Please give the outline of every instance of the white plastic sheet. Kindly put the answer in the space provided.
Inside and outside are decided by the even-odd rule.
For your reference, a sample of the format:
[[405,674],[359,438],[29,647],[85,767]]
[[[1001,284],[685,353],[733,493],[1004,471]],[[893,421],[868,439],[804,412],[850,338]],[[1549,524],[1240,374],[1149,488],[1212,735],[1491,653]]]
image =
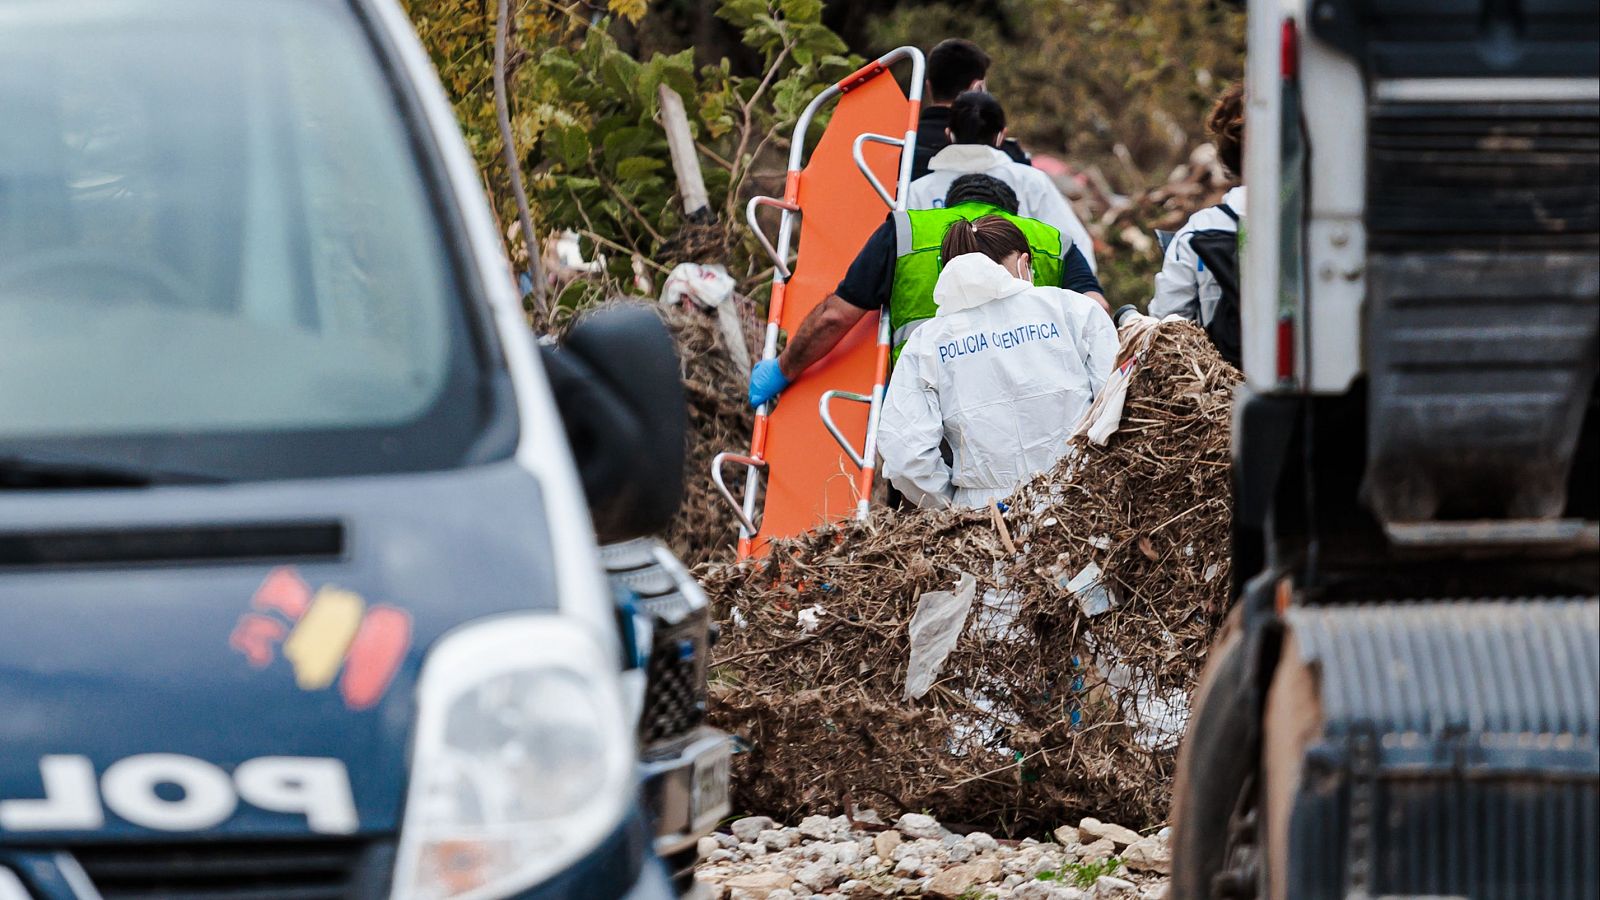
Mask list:
[[[1188,695],[1180,689],[1160,690],[1145,673],[1123,664],[1118,653],[1108,646],[1095,652],[1094,665],[1104,676],[1106,685],[1132,728],[1135,743],[1149,752],[1175,749],[1183,736],[1190,712]],[[1089,646],[1096,646],[1092,636],[1087,636]]]
[[1115,604],[1115,599],[1109,586],[1105,583],[1102,570],[1095,562],[1089,562],[1064,585],[1065,589],[1073,594],[1084,614],[1091,617],[1099,615],[1111,609]]
[[1094,445],[1103,446],[1120,427],[1129,383],[1134,376],[1161,323],[1181,318],[1174,315],[1159,320],[1146,315],[1135,315],[1128,318],[1119,330],[1119,342],[1118,365],[1074,430],[1072,437],[1086,435]]
[[960,637],[976,593],[976,579],[970,574],[962,572],[954,591],[927,592],[922,595],[909,625],[910,648],[904,697],[908,700],[920,699],[930,689],[944,663]]

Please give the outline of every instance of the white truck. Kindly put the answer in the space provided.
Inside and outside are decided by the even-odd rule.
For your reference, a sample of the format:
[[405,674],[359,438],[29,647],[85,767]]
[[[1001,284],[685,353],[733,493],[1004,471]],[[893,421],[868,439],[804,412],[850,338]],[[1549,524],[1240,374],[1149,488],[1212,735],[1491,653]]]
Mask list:
[[1250,0],[1245,179],[1250,189],[1241,258],[1244,384],[1235,406],[1234,616],[1209,657],[1180,759],[1173,810],[1175,898],[1359,898],[1591,898],[1600,891],[1600,560],[1596,375],[1600,310],[1600,6],[1580,0]]

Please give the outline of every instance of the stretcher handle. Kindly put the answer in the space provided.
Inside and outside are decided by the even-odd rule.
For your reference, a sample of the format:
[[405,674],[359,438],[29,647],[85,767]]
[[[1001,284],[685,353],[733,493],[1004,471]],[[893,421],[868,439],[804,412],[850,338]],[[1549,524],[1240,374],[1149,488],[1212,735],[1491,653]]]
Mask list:
[[749,536],[753,536],[758,529],[744,509],[742,505],[732,494],[725,482],[722,469],[726,463],[735,463],[744,465],[752,469],[764,469],[768,464],[764,461],[751,456],[722,451],[714,457],[711,464],[713,482],[718,491],[734,511],[741,526]]
[[867,467],[864,455],[853,447],[849,440],[840,430],[832,418],[830,410],[830,401],[837,399],[872,404],[872,396],[840,390],[827,390],[819,398],[819,414],[827,430],[851,459],[858,469]]
[[866,162],[862,152],[863,144],[869,141],[901,148],[903,153],[906,142],[902,139],[868,132],[857,135],[852,145],[852,154],[854,161],[873,189],[891,210],[896,208],[894,197],[887,190],[873,172]]
[[777,198],[765,196],[756,196],[751,198],[747,205],[746,212],[747,223],[761,245],[773,262],[778,277],[786,281],[791,277],[791,272],[782,256],[764,233],[758,222],[757,215],[758,208],[764,206],[774,207],[787,212],[799,212],[798,204]]

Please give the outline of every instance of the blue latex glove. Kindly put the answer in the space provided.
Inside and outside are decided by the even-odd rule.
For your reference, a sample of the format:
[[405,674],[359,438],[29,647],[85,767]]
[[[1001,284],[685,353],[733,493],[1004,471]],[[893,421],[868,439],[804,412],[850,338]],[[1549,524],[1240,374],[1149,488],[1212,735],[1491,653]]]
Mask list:
[[785,377],[776,358],[761,361],[753,369],[750,381],[748,397],[751,407],[758,407],[769,402],[790,385],[790,381]]

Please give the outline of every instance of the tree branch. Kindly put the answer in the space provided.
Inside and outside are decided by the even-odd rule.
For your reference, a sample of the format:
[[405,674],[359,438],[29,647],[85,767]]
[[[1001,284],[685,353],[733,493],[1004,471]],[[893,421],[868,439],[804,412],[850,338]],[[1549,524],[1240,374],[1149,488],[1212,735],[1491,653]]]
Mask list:
[[751,138],[753,109],[775,80],[778,72],[792,50],[794,44],[785,31],[785,42],[755,90],[741,106],[741,125],[739,142],[732,156],[734,167],[731,171],[725,220],[733,220],[738,207],[739,192],[751,162],[743,159]]
[[509,0],[498,0],[496,23],[494,63],[494,101],[502,144],[502,152],[516,204],[528,255],[528,274],[532,283],[536,312],[541,321],[548,316],[547,294],[542,264],[542,249],[537,238],[522,177],[520,158],[516,151],[510,117],[506,83],[507,45],[510,23]]
[[666,239],[654,229],[648,220],[608,179],[600,178],[601,182],[619,202],[639,223],[652,238],[659,244],[664,243]]

